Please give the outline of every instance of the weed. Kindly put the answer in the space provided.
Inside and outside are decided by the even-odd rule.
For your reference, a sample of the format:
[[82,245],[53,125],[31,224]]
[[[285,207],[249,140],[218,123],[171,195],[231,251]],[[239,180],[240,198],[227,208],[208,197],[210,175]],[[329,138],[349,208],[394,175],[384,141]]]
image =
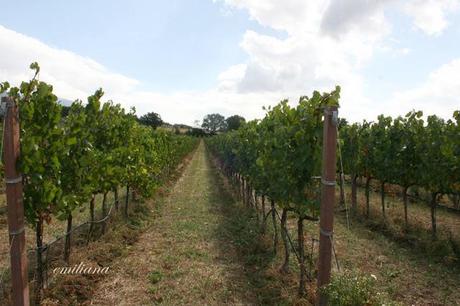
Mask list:
[[151,271],[148,275],[148,279],[150,283],[154,285],[161,281],[163,277],[163,273],[160,271]]
[[329,285],[321,289],[328,299],[329,305],[334,306],[346,306],[367,305],[371,306],[390,305],[386,300],[385,295],[377,291],[376,286],[376,277],[373,275],[363,275],[356,272],[344,272],[339,274],[334,275]]

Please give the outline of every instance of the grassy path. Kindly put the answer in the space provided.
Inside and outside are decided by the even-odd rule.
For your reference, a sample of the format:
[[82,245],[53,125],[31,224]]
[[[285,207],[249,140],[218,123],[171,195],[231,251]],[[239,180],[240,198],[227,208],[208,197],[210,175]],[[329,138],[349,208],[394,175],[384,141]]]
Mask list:
[[[132,247],[128,255],[114,264],[112,273],[104,280],[100,282],[91,303],[93,305],[149,305],[153,304],[178,305],[195,305],[204,304],[221,305],[225,304],[242,305],[260,303],[261,295],[266,298],[262,289],[266,284],[259,279],[256,285],[250,275],[256,275],[248,270],[248,261],[239,251],[238,246],[258,245],[256,234],[252,236],[247,234],[248,228],[253,223],[243,211],[238,213],[232,199],[226,191],[222,189],[223,183],[216,170],[212,167],[202,142],[197,150],[190,164],[164,204],[152,227],[146,231]],[[257,265],[264,262],[254,262],[249,268],[258,269]],[[270,289],[272,297],[280,292]],[[258,260],[269,257],[257,256]]]
[[[150,305],[154,304],[173,305],[309,305],[308,301],[298,299],[296,295],[298,267],[292,254],[291,259],[292,273],[287,275],[280,274],[281,258],[273,256],[270,234],[262,235],[254,214],[230,197],[229,186],[212,164],[202,142],[198,148],[189,164],[169,195],[160,205],[151,225],[129,249],[127,253],[111,264],[112,272],[97,284],[92,299],[84,305]],[[371,231],[360,224],[354,224],[351,230],[346,230],[346,222],[343,216],[337,216],[335,228],[335,242],[338,258],[343,268],[376,274],[378,290],[388,293],[390,297],[406,305],[457,305],[458,301],[458,274],[443,265],[432,263],[423,256],[415,256],[411,251],[379,233]],[[311,250],[310,240],[318,235],[318,223],[306,222],[306,249]],[[290,228],[295,238],[295,229],[291,218]],[[307,289],[312,296],[312,288],[310,283]]]

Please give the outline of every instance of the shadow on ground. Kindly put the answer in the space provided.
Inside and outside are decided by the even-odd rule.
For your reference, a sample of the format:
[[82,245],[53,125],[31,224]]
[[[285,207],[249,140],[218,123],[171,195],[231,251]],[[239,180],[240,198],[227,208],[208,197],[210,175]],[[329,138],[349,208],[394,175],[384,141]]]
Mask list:
[[244,273],[248,286],[248,290],[251,290],[256,299],[254,302],[259,305],[291,305],[293,300],[288,297],[288,291],[292,292],[292,283],[283,278],[277,271],[276,264],[276,258],[273,253],[272,247],[268,237],[261,232],[255,213],[249,210],[240,202],[235,200],[231,193],[231,186],[213,163],[210,154],[206,151],[206,161],[211,169],[208,176],[209,184],[216,187],[212,190],[210,201],[213,205],[210,208],[215,215],[219,216],[219,223],[213,235],[219,243],[219,250],[222,256],[229,256],[230,243],[236,252],[235,256],[239,263],[244,268]]

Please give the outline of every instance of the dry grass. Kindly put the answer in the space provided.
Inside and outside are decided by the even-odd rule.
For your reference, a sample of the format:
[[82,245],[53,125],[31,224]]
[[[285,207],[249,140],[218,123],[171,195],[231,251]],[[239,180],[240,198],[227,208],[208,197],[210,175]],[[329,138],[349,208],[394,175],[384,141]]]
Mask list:
[[[99,239],[91,241],[88,246],[81,241],[86,240],[86,231],[83,227],[81,232],[74,232],[72,253],[69,267],[84,261],[87,266],[110,266],[115,259],[126,254],[142,232],[147,228],[154,219],[158,205],[169,193],[173,183],[181,176],[192,155],[191,153],[170,176],[168,181],[160,188],[156,192],[154,197],[146,201],[142,200],[130,201],[131,214],[127,221],[122,217],[121,212],[114,211],[108,222],[106,233]],[[89,275],[54,275],[49,272],[48,289],[45,290],[45,298],[41,305],[78,305],[88,301],[94,292],[94,285],[104,278],[104,275],[97,276]],[[45,227],[44,239],[45,243],[53,240],[65,232],[66,221],[54,220]],[[89,220],[88,210],[74,212],[73,222],[75,226]],[[33,248],[35,240],[33,229],[29,225],[26,234],[26,241],[28,248]],[[102,195],[98,195],[96,199],[95,212],[96,219],[102,217]],[[61,257],[56,257],[50,264],[47,270],[52,271],[53,267],[66,266]],[[4,231],[3,237],[8,237],[7,232],[6,216],[0,216],[0,234]],[[2,257],[1,262],[8,280],[9,260],[8,256]],[[119,190],[119,202],[124,204],[125,188]],[[9,289],[5,287],[6,293],[4,300],[0,299],[0,304],[7,303]],[[108,208],[113,203],[113,194],[109,194],[107,198]],[[8,249],[8,243],[1,242],[0,247]],[[29,278],[33,277],[34,270],[30,269]],[[29,268],[35,264],[32,256]],[[33,280],[30,287],[31,295],[33,292]],[[62,249],[62,243],[53,247]],[[1,224],[4,219],[4,228]],[[96,227],[95,232],[101,229]]]
[[126,256],[117,261],[115,271],[111,276],[99,284],[91,303],[99,305],[148,305],[153,304],[176,305],[290,305],[294,304],[307,305],[307,301],[295,300],[295,283],[289,278],[278,278],[276,259],[271,253],[269,243],[260,233],[253,214],[247,211],[240,203],[236,203],[224,187],[224,182],[210,163],[202,145],[183,177],[176,185],[161,209],[161,213],[149,230],[144,233]]
[[[398,198],[389,198],[390,209],[387,209],[387,224],[382,234],[382,227],[376,225],[379,221],[372,222],[362,221],[363,217],[356,219],[350,218],[351,225],[349,230],[347,226],[347,220],[344,212],[336,213],[334,229],[334,242],[340,269],[355,270],[365,274],[372,274],[378,277],[378,290],[387,295],[394,301],[407,305],[460,305],[460,292],[457,287],[460,282],[460,270],[458,265],[447,258],[428,254],[413,246],[409,241],[395,238],[408,234],[399,228],[401,224],[393,221],[403,212],[398,202]],[[317,222],[306,222],[306,234],[305,244],[309,254],[314,242],[313,263],[317,262],[318,245],[317,241],[312,242],[312,238],[319,238],[319,227]],[[422,205],[413,203],[409,208],[410,220],[423,219],[425,214],[430,212]],[[439,222],[444,226],[451,225],[455,231],[456,216],[444,211],[439,213]],[[372,194],[371,201],[371,217],[377,218],[380,206],[379,194]],[[288,225],[292,236],[295,237],[296,229],[296,221],[292,215]],[[428,227],[423,229],[426,233],[424,237],[419,236],[418,239],[427,239],[426,244],[440,245],[432,242]],[[420,230],[413,229],[419,225],[412,223],[412,235],[421,234]],[[359,200],[361,209],[363,208],[364,198],[360,196]],[[291,258],[291,265],[296,269],[295,258]],[[333,265],[333,274],[338,270],[334,260]],[[310,269],[316,274],[316,268],[314,264]]]
[[[415,252],[410,248],[395,241],[378,232],[371,230],[361,223],[352,223],[351,228],[347,229],[345,216],[341,214],[336,216],[334,232],[334,242],[340,269],[355,270],[365,274],[374,274],[378,280],[378,290],[388,295],[392,300],[400,302],[406,305],[457,305],[460,300],[460,293],[457,288],[460,280],[459,268],[449,267],[441,263],[434,262],[422,253]],[[310,251],[312,243],[311,238],[318,238],[319,227],[317,223],[306,222],[306,249]],[[313,256],[313,263],[317,260],[318,245],[315,241]],[[295,233],[295,222],[291,219],[290,226],[291,233]],[[338,268],[333,261],[333,273],[337,272]],[[315,265],[311,269],[316,270]]]
[[[66,220],[59,220],[54,217],[48,225],[45,222],[43,239],[44,243],[48,243],[63,235],[66,231]],[[5,214],[0,214],[0,254],[8,253],[9,248],[8,232],[7,219],[7,215],[5,210]],[[76,226],[89,220],[89,202],[88,205],[84,206],[79,210],[75,211],[73,215],[73,225]],[[35,248],[35,229],[30,224],[26,224],[26,246],[29,251]],[[95,209],[95,213],[96,219],[102,218],[102,194],[96,196]],[[0,256],[0,271],[9,268],[9,256]],[[114,201],[113,193],[109,193],[107,196],[107,206],[110,207]],[[120,202],[124,198],[126,193],[124,188],[120,188],[119,193]],[[0,197],[0,203],[5,200],[5,196],[3,193]]]
[[[460,229],[458,215],[447,210],[439,209],[438,214],[438,222],[440,238],[437,242],[432,242],[430,232],[430,209],[423,203],[411,203],[409,207],[409,221],[411,225],[408,233],[404,230],[401,217],[403,213],[402,204],[397,196],[387,196],[388,205],[386,226],[382,227],[383,221],[380,210],[380,197],[378,193],[371,193],[371,215],[374,221],[365,221],[363,216],[356,219],[351,218],[351,228],[347,229],[347,219],[344,212],[337,212],[334,231],[335,248],[340,268],[338,268],[334,259],[332,269],[334,274],[341,270],[354,270],[367,275],[373,274],[378,278],[377,290],[385,295],[391,300],[406,305],[460,305],[460,292],[457,288],[460,281],[460,270],[457,261],[451,257],[453,252],[449,251],[447,255],[438,249],[449,241],[444,240],[450,231],[458,234]],[[295,256],[291,254],[290,267],[292,272],[288,275],[281,275],[278,270],[282,263],[281,255],[271,259],[270,266],[267,274],[274,279],[282,279],[284,286],[281,290],[281,300],[287,301],[287,297],[292,296],[287,304],[295,304],[300,302],[292,297],[296,295],[298,276],[298,266]],[[307,255],[312,254],[312,264],[308,267],[315,276],[318,250],[318,241],[313,239],[319,239],[319,230],[318,223],[305,221],[305,246]],[[296,221],[295,216],[291,215],[288,224],[291,237],[296,240]],[[314,281],[307,286],[309,302],[314,303],[316,286]],[[360,194],[359,198],[360,210],[363,210],[365,201],[364,196]],[[265,238],[269,238],[272,229],[269,221],[269,229]],[[277,254],[282,254],[282,248],[281,243]],[[418,240],[415,248],[411,239]],[[347,188],[348,203],[350,203],[349,189]],[[400,238],[408,235],[412,238]],[[247,252],[252,252],[250,245]],[[268,241],[268,248],[272,244]],[[430,247],[432,252],[428,253]]]
[[[365,218],[365,197],[362,190],[358,195],[358,213],[353,219],[354,223],[358,222],[377,233],[381,234],[396,242],[402,247],[412,250],[414,254],[422,253],[424,257],[429,257],[431,261],[451,267],[460,267],[460,214],[440,207],[437,211],[437,220],[438,232],[436,241],[432,239],[430,209],[426,203],[413,201],[408,204],[408,216],[409,224],[407,228],[404,223],[404,218],[403,205],[401,200],[398,196],[392,195],[386,197],[386,219],[384,219],[381,209],[380,194],[376,192],[370,192],[370,218]],[[346,185],[346,200],[349,206],[351,201],[350,188]]]
[[115,270],[111,277],[100,283],[92,300],[93,305],[145,305],[155,303],[170,305],[213,304],[249,304],[253,299],[249,290],[245,290],[246,284],[240,276],[243,272],[240,266],[232,260],[235,256],[231,247],[226,248],[226,253],[221,253],[219,244],[223,241],[216,241],[213,236],[219,223],[219,216],[211,211],[217,195],[214,184],[209,176],[209,171],[201,145],[190,166],[176,185],[161,210],[161,214],[150,229],[141,236],[139,242],[134,245],[128,255],[116,263]]
[[[110,274],[105,276],[56,276],[51,282],[44,305],[149,305],[153,304],[176,305],[308,305],[314,302],[315,282],[308,284],[308,300],[297,298],[298,267],[294,254],[290,258],[291,274],[280,274],[279,269],[283,260],[280,255],[274,256],[272,252],[271,227],[263,235],[253,212],[232,197],[232,187],[211,163],[202,143],[183,175],[171,189],[165,188],[152,200],[137,206],[128,225],[112,227],[100,241],[90,243],[88,248],[77,249],[72,258],[73,263],[83,262],[110,266]],[[399,234],[408,234],[402,231],[402,205],[398,197],[387,196],[388,204],[386,229],[382,234],[380,205],[378,193],[371,193],[371,215],[374,221],[365,223],[361,218],[351,220],[351,228],[347,229],[345,216],[340,212],[336,214],[334,238],[340,269],[357,270],[365,274],[377,275],[378,289],[392,299],[406,305],[458,305],[460,276],[459,269],[449,259],[430,256],[411,246],[410,241],[396,239]],[[429,238],[429,208],[423,204],[411,203],[409,209],[409,218],[413,235],[425,232]],[[442,235],[448,231],[459,232],[459,216],[439,209],[438,218]],[[305,244],[308,256],[312,247],[312,238],[318,238],[318,223],[306,222]],[[291,235],[295,240],[295,220],[292,215],[288,222]],[[318,242],[314,242],[312,263],[316,262]],[[364,199],[360,191],[359,201],[362,212]],[[315,275],[315,264],[308,267]],[[282,254],[281,242],[277,254]],[[333,274],[338,270],[334,263]]]
[[[439,205],[436,214],[438,229],[441,238],[447,238],[451,232],[453,238],[460,243],[460,214],[451,210],[446,209]],[[431,219],[430,208],[427,203],[419,201],[410,201],[408,205],[408,216],[409,226],[415,230],[421,230],[427,232],[431,232]],[[401,197],[392,192],[385,197],[387,222],[389,226],[402,231],[404,230],[404,209]],[[371,191],[370,194],[370,218],[376,222],[383,222],[383,217],[381,207],[380,193]],[[365,209],[365,197],[363,188],[359,188],[358,197],[358,209],[361,215],[364,215]],[[347,203],[351,204],[351,188],[346,184],[345,189],[347,197]]]

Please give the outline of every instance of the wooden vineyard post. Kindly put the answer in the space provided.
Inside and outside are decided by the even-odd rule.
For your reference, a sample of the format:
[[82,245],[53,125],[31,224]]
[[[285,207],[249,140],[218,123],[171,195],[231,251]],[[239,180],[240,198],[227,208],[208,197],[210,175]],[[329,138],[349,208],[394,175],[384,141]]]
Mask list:
[[10,240],[10,257],[12,285],[12,297],[13,305],[29,305],[29,294],[27,270],[27,263],[24,224],[24,210],[22,192],[22,177],[16,168],[17,161],[20,153],[20,132],[18,107],[10,97],[2,97],[2,103],[6,103],[6,108],[4,138],[4,154],[5,176],[8,217],[8,228]]
[[322,171],[321,186],[322,184],[321,197],[320,220],[319,257],[318,262],[317,295],[317,304],[321,306],[327,305],[327,298],[320,292],[322,287],[330,282],[331,271],[333,222],[333,211],[335,200],[336,154],[338,113],[337,107],[332,106],[325,109],[324,117],[323,140]]

